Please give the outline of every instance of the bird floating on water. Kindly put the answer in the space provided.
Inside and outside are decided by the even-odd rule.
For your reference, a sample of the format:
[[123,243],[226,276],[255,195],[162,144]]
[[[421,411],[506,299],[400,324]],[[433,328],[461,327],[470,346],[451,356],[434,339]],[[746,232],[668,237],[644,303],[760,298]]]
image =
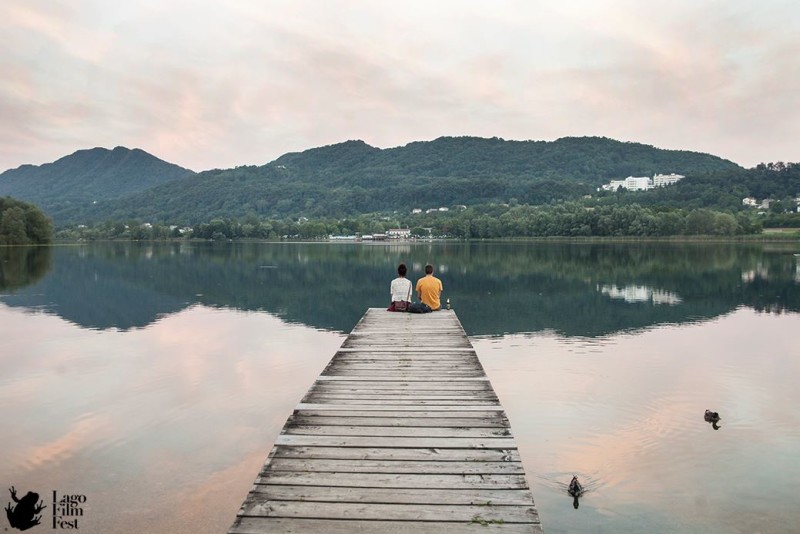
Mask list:
[[717,412],[713,412],[709,410],[705,410],[704,417],[704,421],[711,423],[713,430],[717,430],[721,427],[717,424],[720,420],[720,416]]
[[575,497],[580,496],[584,490],[578,479],[576,475],[574,475],[569,485],[568,490],[569,494]]
[[574,498],[573,503],[574,508],[577,509],[579,506],[579,497],[584,493],[584,489],[578,480],[577,476],[574,475],[569,485],[568,489],[568,493]]
[[713,412],[707,409],[706,408],[704,415],[704,420],[708,422],[717,422],[720,420],[720,416],[717,412]]

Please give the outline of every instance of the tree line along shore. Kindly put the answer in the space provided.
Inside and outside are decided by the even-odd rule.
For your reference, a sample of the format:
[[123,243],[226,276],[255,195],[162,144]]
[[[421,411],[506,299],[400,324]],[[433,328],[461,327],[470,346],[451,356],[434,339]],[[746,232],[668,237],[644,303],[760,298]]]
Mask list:
[[501,205],[476,206],[454,211],[404,215],[374,213],[340,219],[328,218],[314,219],[300,218],[266,219],[250,216],[243,219],[221,218],[189,226],[160,223],[144,223],[136,220],[103,222],[91,225],[74,225],[54,230],[52,223],[40,209],[29,203],[6,197],[0,199],[0,245],[36,245],[59,241],[122,240],[143,241],[184,239],[217,240],[253,239],[258,240],[321,240],[345,237],[360,239],[364,236],[384,236],[390,229],[406,229],[408,237],[414,239],[449,239],[550,238],[687,238],[691,237],[792,239],[800,236],[800,213],[763,213],[743,210],[735,213],[704,208],[688,209],[641,206],[637,204],[623,205],[586,206],[576,201],[549,206]]
[[340,219],[308,219],[304,218],[264,219],[249,216],[242,220],[220,218],[190,226],[144,223],[134,220],[123,222],[109,221],[93,225],[78,225],[61,229],[55,235],[57,240],[158,240],[181,239],[218,240],[323,240],[341,237],[360,239],[364,236],[383,236],[391,229],[406,229],[410,239],[436,239],[556,238],[665,238],[709,236],[717,238],[771,237],[779,235],[768,231],[773,228],[788,229],[779,237],[792,238],[791,228],[800,226],[800,214],[775,214],[761,215],[744,211],[733,213],[701,208],[688,210],[645,207],[637,205],[616,205],[589,207],[574,202],[543,207],[500,205],[470,207],[457,212],[438,212],[430,214],[404,215],[369,214]]

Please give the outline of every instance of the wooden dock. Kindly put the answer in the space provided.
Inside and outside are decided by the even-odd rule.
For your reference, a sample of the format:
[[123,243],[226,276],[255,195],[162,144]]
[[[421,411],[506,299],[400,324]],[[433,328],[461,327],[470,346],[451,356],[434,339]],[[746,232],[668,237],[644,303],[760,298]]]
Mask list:
[[518,533],[542,533],[542,529],[507,417],[454,311],[444,310],[428,314],[393,313],[374,308],[367,311],[287,421],[228,533],[237,534],[314,532],[327,533],[459,533],[499,531]]

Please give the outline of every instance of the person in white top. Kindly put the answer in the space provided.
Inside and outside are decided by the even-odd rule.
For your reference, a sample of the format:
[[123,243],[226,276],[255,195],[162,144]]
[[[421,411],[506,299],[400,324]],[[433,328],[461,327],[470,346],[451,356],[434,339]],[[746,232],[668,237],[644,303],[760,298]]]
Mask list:
[[406,311],[409,303],[411,299],[412,285],[411,281],[406,278],[407,269],[405,264],[401,263],[397,268],[398,277],[392,280],[390,287],[390,292],[392,302],[388,311]]

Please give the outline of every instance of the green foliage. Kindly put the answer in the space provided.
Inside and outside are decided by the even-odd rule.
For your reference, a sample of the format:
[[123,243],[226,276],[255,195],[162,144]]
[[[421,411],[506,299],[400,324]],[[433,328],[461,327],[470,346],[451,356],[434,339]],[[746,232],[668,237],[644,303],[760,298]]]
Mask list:
[[[529,206],[489,205],[472,207],[465,210],[407,215],[396,220],[377,214],[366,214],[346,219],[281,219],[261,220],[251,216],[243,222],[236,219],[218,218],[198,225],[180,237],[210,240],[249,239],[299,239],[308,240],[325,239],[332,235],[350,235],[371,233],[394,227],[410,228],[412,238],[443,237],[466,239],[486,239],[512,237],[659,237],[689,235],[729,236],[760,233],[762,224],[755,212],[734,214],[702,208],[693,210],[664,210],[633,205],[619,205],[588,207],[576,201],[549,206]],[[58,239],[105,239],[160,240],[176,237],[176,230],[162,225],[145,225],[132,220],[123,232],[118,232],[120,226],[109,223],[93,226],[83,226],[63,229],[58,234]]]
[[535,237],[625,237],[651,237],[685,235],[701,235],[728,236],[760,232],[761,228],[754,215],[735,216],[729,213],[705,209],[689,210],[665,210],[643,207],[635,204],[588,207],[580,203],[573,202],[549,206],[478,206],[456,213],[452,212],[416,215],[408,218],[407,222],[416,226],[433,228],[433,235],[462,238]]
[[734,212],[753,209],[742,206],[742,198],[752,197],[758,200],[774,199],[769,212],[778,214],[795,210],[795,198],[800,197],[800,163],[777,163],[761,164],[752,169],[733,169],[704,174],[692,175],[674,185],[647,191],[633,192],[623,191],[597,193],[596,203],[602,205],[638,204],[643,206],[691,209],[708,208],[720,211]]
[[[800,227],[800,217],[793,211],[800,192],[800,164],[769,163],[748,170],[708,154],[663,150],[635,143],[624,143],[604,138],[564,138],[553,142],[513,141],[467,137],[445,137],[382,151],[358,140],[285,155],[266,165],[207,171],[197,175],[141,152],[124,149],[82,151],[49,165],[23,167],[0,175],[0,190],[26,182],[28,191],[47,191],[48,209],[62,225],[71,224],[59,234],[62,238],[151,240],[182,237],[181,227],[194,226],[193,237],[205,239],[269,239],[292,238],[317,239],[325,236],[378,233],[392,227],[417,228],[416,236],[443,235],[465,238],[524,236],[623,236],[724,235],[758,233],[762,227]],[[678,172],[688,177],[674,185],[645,192],[597,191],[600,184],[629,175],[648,175],[657,172]],[[758,210],[742,207],[742,197],[773,198],[768,214],[757,216]],[[19,213],[9,215],[7,235],[20,235]],[[410,215],[411,208],[435,208],[450,207],[450,212]]]
[[77,151],[52,163],[39,166],[27,165],[0,173],[0,195],[9,195],[38,205],[51,217],[60,224],[66,220],[81,220],[84,214],[92,212],[94,208],[108,200],[127,196],[171,181],[178,178],[195,175],[191,171],[163,161],[141,150],[117,147],[112,150],[98,148]]
[[767,228],[800,228],[800,213],[777,213],[771,212],[765,216],[762,225]]
[[18,245],[45,244],[51,242],[53,234],[52,223],[39,208],[31,204],[8,197],[0,197],[0,245]]
[[577,199],[595,192],[596,188],[612,178],[659,172],[692,174],[740,169],[734,163],[707,154],[664,150],[636,143],[624,143],[604,138],[564,138],[553,142],[535,141],[510,141],[469,137],[444,137],[428,142],[415,142],[402,147],[382,150],[357,140],[285,155],[264,166],[244,166],[226,170],[213,170],[177,178],[115,200],[75,205],[58,212],[58,223],[88,224],[104,220],[138,219],[142,221],[195,225],[215,219],[241,219],[250,215],[272,220],[288,217],[341,218],[370,212],[407,213],[413,208],[431,208],[500,203],[539,205]]

